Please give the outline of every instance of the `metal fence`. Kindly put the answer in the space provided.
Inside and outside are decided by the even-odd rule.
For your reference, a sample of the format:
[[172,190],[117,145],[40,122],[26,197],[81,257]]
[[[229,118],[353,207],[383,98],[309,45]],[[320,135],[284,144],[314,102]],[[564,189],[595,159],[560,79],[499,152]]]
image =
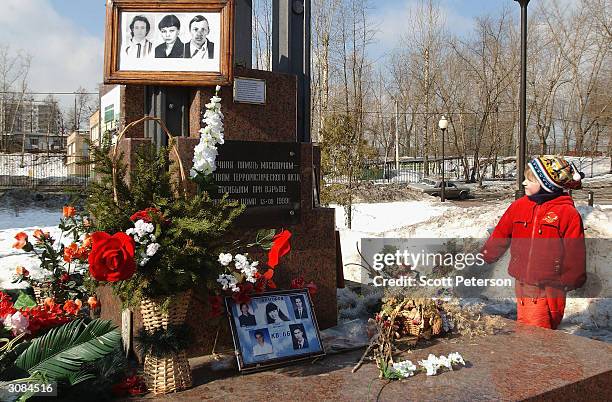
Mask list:
[[76,156],[67,156],[63,154],[0,154],[0,188],[4,189],[17,188],[50,189],[84,187],[88,185],[91,175],[91,167],[83,163],[88,162],[88,157]]
[[[374,162],[368,163],[361,167],[355,176],[354,180],[360,181],[368,181],[382,183],[413,183],[420,182],[425,176],[424,161],[413,161],[403,162],[399,162],[399,169],[396,169],[395,162]],[[459,160],[448,158],[445,162],[445,173],[449,179],[459,179],[461,172],[459,169]],[[324,175],[324,180],[326,184],[348,184],[348,177],[333,173]],[[441,174],[441,161],[432,159],[429,163],[429,170],[427,176],[437,176]]]

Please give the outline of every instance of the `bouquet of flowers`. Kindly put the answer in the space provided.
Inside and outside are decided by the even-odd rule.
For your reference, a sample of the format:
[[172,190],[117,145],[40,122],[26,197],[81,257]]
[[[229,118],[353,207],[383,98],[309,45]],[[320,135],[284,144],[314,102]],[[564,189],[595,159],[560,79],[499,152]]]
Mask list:
[[40,266],[43,271],[43,277],[35,280],[24,266],[17,266],[14,282],[18,283],[22,281],[30,283],[36,290],[40,289],[41,294],[37,295],[41,300],[48,296],[53,297],[56,303],[63,303],[68,300],[78,299],[83,300],[88,292],[84,284],[87,260],[91,247],[91,238],[89,234],[91,223],[88,217],[77,214],[75,208],[71,206],[64,206],[63,211],[63,217],[60,221],[59,228],[61,232],[57,240],[52,237],[49,232],[44,232],[40,229],[35,230],[31,235],[34,240],[33,244],[28,233],[20,232],[15,235],[16,240],[13,247],[36,255],[40,261]]
[[[247,245],[247,247],[259,246],[268,251],[266,269],[260,269],[259,261],[252,261],[247,253],[240,254],[220,253],[218,257],[218,262],[224,270],[217,278],[217,282],[223,291],[232,296],[237,303],[248,303],[251,293],[261,293],[268,289],[276,289],[277,286],[273,279],[275,271],[282,257],[291,251],[290,240],[292,233],[288,230],[283,230],[278,233],[273,230],[259,230],[255,242]],[[312,281],[306,284],[302,276],[292,279],[290,286],[293,289],[307,288],[311,294],[316,293],[317,287]],[[222,315],[221,299],[220,295],[215,295],[210,298],[211,308],[211,317]]]

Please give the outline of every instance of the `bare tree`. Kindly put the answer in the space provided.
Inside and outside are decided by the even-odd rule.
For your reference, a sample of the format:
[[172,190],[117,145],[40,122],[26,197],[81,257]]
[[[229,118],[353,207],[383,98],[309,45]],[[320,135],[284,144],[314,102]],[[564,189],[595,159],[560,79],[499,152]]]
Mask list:
[[23,101],[27,91],[28,77],[31,61],[31,56],[21,51],[13,52],[7,44],[0,46],[0,150],[8,150],[9,146],[10,136],[5,135],[5,133],[11,133],[14,129],[17,117],[20,113]]

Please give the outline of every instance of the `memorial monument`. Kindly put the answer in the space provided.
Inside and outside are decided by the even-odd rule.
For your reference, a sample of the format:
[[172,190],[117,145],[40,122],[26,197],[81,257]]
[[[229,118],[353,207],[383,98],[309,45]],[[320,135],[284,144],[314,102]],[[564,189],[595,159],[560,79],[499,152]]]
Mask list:
[[[308,71],[292,74],[294,68],[309,65],[307,50],[294,55],[280,54],[281,50],[291,48],[289,41],[309,26],[308,7],[287,9],[275,2],[275,56],[284,63],[273,63],[280,71],[263,71],[250,69],[251,14],[250,1],[191,1],[185,9],[174,10],[171,1],[139,2],[118,0],[107,6],[107,35],[105,83],[122,85],[120,91],[120,128],[147,115],[161,118],[176,138],[176,143],[185,171],[191,169],[194,149],[198,143],[204,107],[214,93],[215,85],[220,82],[226,144],[220,146],[217,167],[213,175],[218,191],[213,197],[226,193],[247,207],[237,223],[241,235],[260,228],[289,229],[292,233],[292,251],[274,277],[279,288],[288,288],[292,277],[301,277],[316,284],[319,291],[312,298],[321,330],[336,324],[337,253],[334,210],[319,206],[318,193],[320,154],[318,147],[310,142],[308,119]],[[150,59],[145,71],[122,70],[125,56],[120,52],[120,44],[136,15],[143,15],[161,26],[166,15],[176,15],[182,26],[193,25],[199,14],[210,16],[209,42],[215,42],[215,60],[201,69],[181,60],[169,65],[167,60]],[[206,290],[202,290],[192,301],[188,322],[195,330],[196,338],[187,355],[192,356],[210,353],[217,333],[207,325]],[[118,144],[129,170],[134,152],[143,143],[168,144],[156,126],[146,124],[132,128]],[[102,317],[112,319],[119,324],[123,321],[121,305],[109,289],[101,289]],[[133,312],[133,325],[128,324],[129,313],[123,314],[124,338],[129,339],[142,324],[136,308]],[[300,49],[309,49],[309,36],[301,36]],[[178,40],[187,41],[189,34],[180,33]],[[287,28],[287,19],[300,22]],[[180,69],[170,73],[159,68]],[[231,343],[231,336],[222,338]],[[180,71],[188,67],[193,71]],[[134,68],[134,63],[125,68]]]

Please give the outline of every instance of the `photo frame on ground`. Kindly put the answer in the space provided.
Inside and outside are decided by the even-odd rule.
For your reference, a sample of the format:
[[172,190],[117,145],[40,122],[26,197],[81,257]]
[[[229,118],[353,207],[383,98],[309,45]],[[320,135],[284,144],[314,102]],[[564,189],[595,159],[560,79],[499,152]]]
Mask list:
[[293,290],[268,292],[252,296],[248,303],[237,303],[230,297],[225,298],[239,369],[242,373],[265,369],[292,362],[321,356],[325,354],[310,295],[306,289],[295,289]]
[[105,44],[104,83],[112,84],[210,86],[231,84],[233,77],[233,44],[234,0],[115,0],[107,2]]

